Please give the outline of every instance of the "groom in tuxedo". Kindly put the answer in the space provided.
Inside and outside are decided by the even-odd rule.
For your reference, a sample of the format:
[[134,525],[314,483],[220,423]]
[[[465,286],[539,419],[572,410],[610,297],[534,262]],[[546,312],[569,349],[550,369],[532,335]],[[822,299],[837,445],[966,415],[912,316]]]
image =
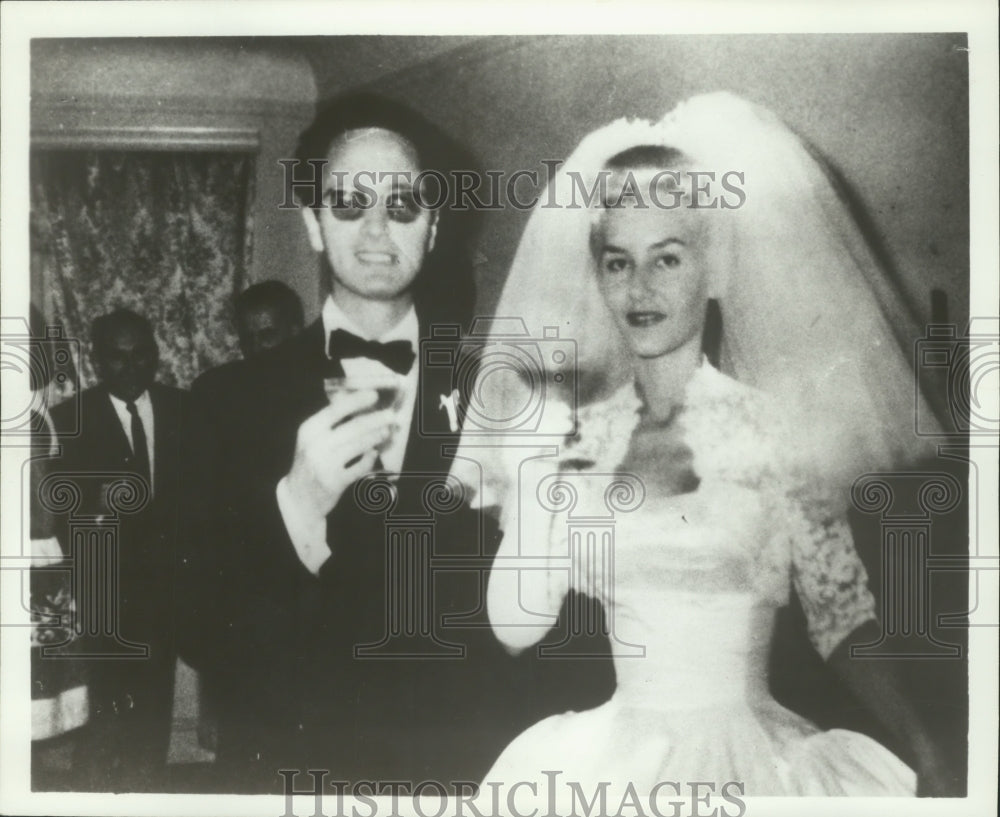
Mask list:
[[[324,108],[300,139],[296,193],[311,247],[318,253],[328,294],[318,321],[273,351],[205,373],[191,390],[197,420],[189,471],[189,547],[179,566],[187,588],[178,612],[186,623],[181,652],[206,675],[222,702],[219,739],[220,786],[237,793],[284,789],[279,770],[329,769],[333,780],[451,784],[479,780],[508,741],[546,714],[597,705],[614,690],[610,663],[509,658],[488,627],[483,607],[487,570],[499,542],[495,524],[463,503],[442,446],[457,443],[457,428],[441,404],[453,391],[452,371],[420,361],[419,346],[435,324],[466,325],[472,313],[472,270],[460,263],[461,236],[450,230],[449,213],[423,207],[416,182],[422,170],[442,170],[443,134],[403,106],[367,94],[337,100]],[[375,391],[326,395],[325,381],[344,376],[396,377],[401,392],[393,407],[375,409]],[[431,559],[447,561],[447,570],[431,570]],[[295,787],[312,788],[312,778],[302,775]]]

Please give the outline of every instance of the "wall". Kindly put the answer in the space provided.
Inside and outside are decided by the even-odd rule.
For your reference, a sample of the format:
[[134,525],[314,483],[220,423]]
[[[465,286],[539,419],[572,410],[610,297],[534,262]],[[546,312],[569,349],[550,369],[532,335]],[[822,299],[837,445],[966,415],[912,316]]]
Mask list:
[[183,40],[161,39],[105,40],[35,40],[32,44],[32,138],[58,142],[62,133],[66,143],[99,141],[109,135],[135,148],[163,146],[199,139],[224,145],[251,137],[258,143],[252,268],[253,280],[273,278],[286,281],[300,292],[310,315],[317,311],[318,295],[313,254],[300,236],[298,212],[278,209],[283,189],[279,159],[293,155],[298,134],[313,116],[316,91],[312,69],[305,57],[243,40],[201,39]]
[[[726,88],[772,108],[835,164],[859,198],[911,298],[926,313],[932,286],[948,291],[952,319],[964,321],[968,314],[968,117],[967,54],[963,35],[687,35],[632,37],[582,36],[487,38],[436,57],[421,66],[378,79],[372,87],[408,100],[474,150],[487,167],[509,171],[524,167],[541,170],[541,158],[565,159],[585,133],[622,115],[658,118],[688,95]],[[481,241],[480,292],[484,310],[493,305],[528,215],[508,209],[486,215]],[[339,90],[343,78],[316,74],[320,98]]]

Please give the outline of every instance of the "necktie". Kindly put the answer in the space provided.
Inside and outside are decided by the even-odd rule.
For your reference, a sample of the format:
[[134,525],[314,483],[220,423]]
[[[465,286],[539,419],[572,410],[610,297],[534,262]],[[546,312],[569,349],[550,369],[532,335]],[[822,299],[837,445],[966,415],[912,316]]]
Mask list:
[[379,361],[388,368],[400,374],[406,374],[412,367],[415,357],[411,342],[404,340],[399,340],[386,343],[366,340],[342,329],[337,329],[330,334],[328,349],[329,356],[334,359],[357,357],[363,357]]
[[131,416],[131,432],[135,471],[149,482],[151,478],[147,440],[143,424],[134,401],[129,401],[126,408]]

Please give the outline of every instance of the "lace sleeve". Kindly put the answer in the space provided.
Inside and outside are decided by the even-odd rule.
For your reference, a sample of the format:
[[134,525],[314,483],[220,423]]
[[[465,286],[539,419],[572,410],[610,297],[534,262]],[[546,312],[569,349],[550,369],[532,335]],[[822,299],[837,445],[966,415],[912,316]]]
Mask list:
[[869,589],[867,572],[856,551],[849,525],[842,514],[834,512],[823,503],[797,503],[800,511],[798,515],[800,523],[792,543],[792,579],[806,615],[809,637],[814,647],[825,660],[858,625],[876,617],[874,599]]

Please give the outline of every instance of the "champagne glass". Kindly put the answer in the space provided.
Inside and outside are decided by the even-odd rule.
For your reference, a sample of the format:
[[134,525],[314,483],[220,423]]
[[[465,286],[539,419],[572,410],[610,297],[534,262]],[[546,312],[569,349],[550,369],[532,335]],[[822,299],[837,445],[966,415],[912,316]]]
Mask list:
[[[356,374],[324,378],[324,390],[331,404],[338,400],[338,395],[364,391],[376,391],[377,398],[374,404],[358,411],[345,419],[387,409],[398,412],[403,402],[402,377],[388,372],[384,373]],[[392,440],[391,436],[378,447],[380,451],[384,450]]]

